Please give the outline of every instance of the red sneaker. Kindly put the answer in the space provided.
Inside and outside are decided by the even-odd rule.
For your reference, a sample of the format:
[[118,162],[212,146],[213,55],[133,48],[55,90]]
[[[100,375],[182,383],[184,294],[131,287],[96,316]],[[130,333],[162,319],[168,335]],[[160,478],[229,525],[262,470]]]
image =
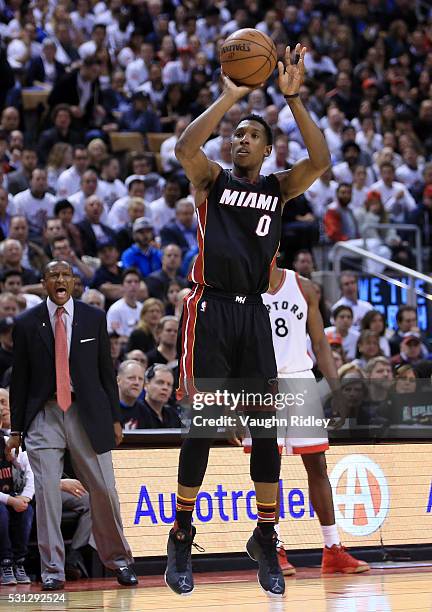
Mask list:
[[296,569],[289,563],[285,549],[281,546],[278,546],[277,549],[278,562],[284,576],[290,576],[296,574]]
[[356,559],[346,551],[346,549],[341,545],[334,545],[330,548],[324,546],[323,553],[321,571],[324,574],[345,573],[343,574],[361,573],[371,570],[369,566],[366,562]]

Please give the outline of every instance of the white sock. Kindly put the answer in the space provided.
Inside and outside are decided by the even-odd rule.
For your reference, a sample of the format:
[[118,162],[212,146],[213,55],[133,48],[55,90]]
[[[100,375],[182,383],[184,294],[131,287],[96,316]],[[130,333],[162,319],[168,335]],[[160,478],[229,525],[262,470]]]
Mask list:
[[275,523],[274,528],[275,531],[278,537],[279,540],[280,538],[280,527],[279,523]]
[[340,539],[338,534],[338,530],[336,524],[328,526],[321,526],[324,541],[324,545],[330,549],[334,544],[340,545]]

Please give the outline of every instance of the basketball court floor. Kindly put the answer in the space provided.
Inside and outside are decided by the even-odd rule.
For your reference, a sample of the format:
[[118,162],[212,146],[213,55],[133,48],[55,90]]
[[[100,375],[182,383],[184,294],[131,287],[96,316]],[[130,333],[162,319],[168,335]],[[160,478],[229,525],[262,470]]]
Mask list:
[[[176,597],[164,584],[161,576],[140,578],[140,586],[134,589],[118,588],[115,579],[91,580],[68,584],[64,592],[48,594],[60,596],[64,593],[64,601],[40,602],[42,594],[39,585],[23,586],[10,588],[0,587],[0,610],[51,611],[59,612],[71,610],[78,612],[107,610],[111,612],[182,611],[197,612],[222,610],[226,612],[252,611],[341,612],[432,612],[432,568],[418,568],[412,569],[373,569],[370,573],[351,576],[321,577],[318,570],[299,569],[296,578],[286,578],[286,595],[283,600],[269,599],[261,590],[257,584],[254,572],[225,572],[195,575],[196,589],[190,597]],[[26,604],[22,596],[26,594]]]

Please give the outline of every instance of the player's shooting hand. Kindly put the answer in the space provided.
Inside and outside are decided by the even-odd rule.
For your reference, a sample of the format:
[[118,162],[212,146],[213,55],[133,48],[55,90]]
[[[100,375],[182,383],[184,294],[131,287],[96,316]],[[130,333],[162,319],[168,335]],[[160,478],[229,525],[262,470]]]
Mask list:
[[224,93],[228,93],[230,95],[236,100],[238,100],[249,94],[253,88],[241,85],[236,85],[222,70],[221,74],[223,82],[223,89]]
[[278,81],[280,90],[284,96],[289,95],[293,95],[299,92],[299,89],[304,79],[305,70],[304,65],[304,58],[306,51],[306,47],[301,48],[300,43],[298,43],[295,48],[295,58],[294,63],[291,63],[291,50],[289,45],[286,49],[285,58],[285,64],[281,61],[278,62],[279,79]]

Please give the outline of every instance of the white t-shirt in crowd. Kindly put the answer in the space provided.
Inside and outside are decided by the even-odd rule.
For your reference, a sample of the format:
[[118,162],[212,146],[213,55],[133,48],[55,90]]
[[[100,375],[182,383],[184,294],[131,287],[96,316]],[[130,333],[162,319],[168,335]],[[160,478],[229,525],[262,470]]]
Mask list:
[[80,190],[81,176],[73,165],[71,167],[61,173],[58,179],[57,184],[57,198],[60,199],[67,198],[73,194]]
[[362,319],[366,313],[373,309],[373,305],[366,301],[359,300],[355,303],[347,298],[342,296],[331,308],[332,313],[339,306],[349,306],[353,311],[353,321],[352,328],[358,330],[360,329],[360,325]]
[[176,212],[175,207],[169,207],[166,202],[165,197],[161,197],[148,205],[151,220],[156,234],[160,234],[160,229],[165,225],[174,221],[176,217]]
[[133,308],[127,304],[123,297],[112,304],[107,313],[107,324],[108,332],[116,331],[119,335],[129,337],[139,321],[141,310],[143,305],[141,302],[137,302],[135,308]]
[[14,203],[16,207],[17,214],[25,216],[28,222],[31,233],[36,233],[41,235],[43,231],[46,219],[53,216],[54,206],[56,199],[52,194],[47,193],[41,198],[34,197],[29,189],[19,193],[14,198]]
[[327,186],[320,178],[314,182],[304,194],[312,208],[314,213],[318,217],[322,217],[325,213],[329,204],[335,200],[336,196],[337,182],[332,180]]

